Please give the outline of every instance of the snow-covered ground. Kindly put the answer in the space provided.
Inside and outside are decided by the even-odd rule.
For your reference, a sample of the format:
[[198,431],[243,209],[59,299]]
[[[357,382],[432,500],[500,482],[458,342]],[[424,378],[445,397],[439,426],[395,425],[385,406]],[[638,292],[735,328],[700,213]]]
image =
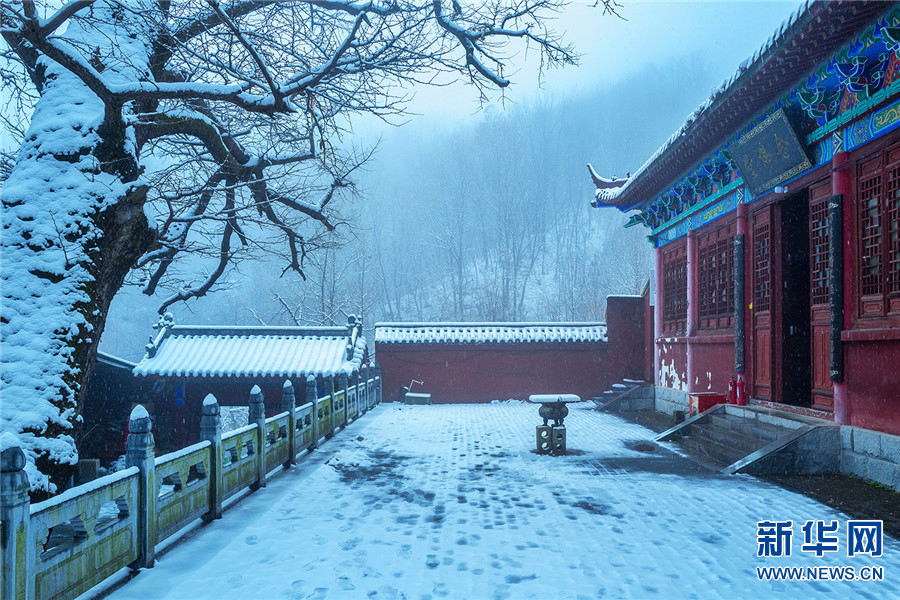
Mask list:
[[[381,406],[257,492],[227,511],[224,517],[163,554],[153,569],[144,571],[112,593],[113,600],[137,599],[326,598],[553,598],[900,598],[900,543],[885,536],[883,557],[847,557],[844,535],[847,517],[817,502],[746,476],[725,476],[710,472],[674,452],[673,446],[654,444],[652,431],[576,404],[567,420],[569,456],[539,456],[533,452],[537,406],[513,401],[487,405]],[[758,582],[756,566],[884,566],[884,582]],[[757,520],[794,520],[792,556],[757,558]],[[840,521],[840,551],[820,557],[801,551],[801,526],[808,518]]]

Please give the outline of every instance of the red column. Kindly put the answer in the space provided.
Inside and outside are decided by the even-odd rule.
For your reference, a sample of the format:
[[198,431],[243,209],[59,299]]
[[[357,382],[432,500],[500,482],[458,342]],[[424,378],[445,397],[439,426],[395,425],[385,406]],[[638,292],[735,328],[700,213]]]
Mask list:
[[[843,329],[849,329],[850,325],[852,278],[853,273],[850,222],[848,217],[849,209],[849,202],[852,195],[852,183],[848,153],[841,152],[834,155],[832,162],[832,195],[842,195],[844,204],[843,215],[843,279],[844,292],[843,321]],[[843,425],[849,424],[849,406],[845,371],[844,380],[833,384],[834,394],[834,420],[836,424]]]
[[655,265],[654,276],[654,287],[653,292],[654,307],[653,362],[653,374],[654,384],[659,386],[663,384],[660,380],[660,357],[659,346],[657,340],[662,337],[663,319],[663,266],[662,249],[658,247],[654,249],[654,261]]
[[687,274],[687,284],[686,347],[686,366],[688,383],[687,388],[688,392],[697,391],[693,389],[695,383],[695,374],[693,346],[689,339],[696,334],[697,306],[697,238],[694,231],[689,231],[687,238],[687,254],[686,258]]
[[746,236],[748,233],[748,222],[747,218],[748,210],[748,204],[740,203],[737,207],[737,234]]
[[747,256],[753,256],[753,241],[749,233],[748,204],[740,203],[737,207],[736,233],[743,236],[744,242],[744,280],[742,304],[740,308],[744,313],[744,367],[743,378],[745,382],[748,378],[750,349],[749,344],[752,327],[752,312],[748,308],[752,292],[752,270],[747,267],[752,267],[752,261]]

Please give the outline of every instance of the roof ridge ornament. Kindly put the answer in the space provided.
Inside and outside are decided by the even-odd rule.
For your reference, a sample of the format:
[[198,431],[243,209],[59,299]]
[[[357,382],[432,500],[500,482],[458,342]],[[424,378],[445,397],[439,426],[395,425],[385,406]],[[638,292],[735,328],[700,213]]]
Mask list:
[[606,178],[599,175],[589,162],[587,166],[596,188],[601,189],[610,189],[621,188],[627,183],[630,176],[630,171],[625,178],[620,180],[617,176],[613,176],[610,178]]
[[348,317],[347,327],[349,340],[346,348],[347,352],[347,361],[352,360],[353,358],[358,338],[361,337],[362,325],[362,317],[351,313]]
[[158,347],[162,340],[168,333],[171,328],[174,327],[175,323],[174,315],[170,312],[165,312],[164,314],[160,315],[159,320],[151,327],[155,330],[159,330],[160,332],[155,339],[151,335],[149,343],[145,347],[148,358],[153,358],[157,351]]
[[156,324],[152,325],[152,329],[164,329],[173,327],[175,323],[174,315],[170,312],[166,312],[160,316]]

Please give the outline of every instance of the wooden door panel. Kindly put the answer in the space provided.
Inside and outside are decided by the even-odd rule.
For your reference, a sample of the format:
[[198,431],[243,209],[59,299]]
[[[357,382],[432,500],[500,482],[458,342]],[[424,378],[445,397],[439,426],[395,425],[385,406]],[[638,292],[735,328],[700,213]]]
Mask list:
[[770,328],[757,328],[755,332],[754,375],[755,395],[762,399],[771,399],[772,373],[772,364],[771,349],[772,341]]
[[833,411],[834,401],[833,395],[826,395],[820,394],[814,390],[813,395],[813,408],[820,410]]
[[828,203],[831,192],[831,181],[827,180],[818,185],[812,186],[810,192],[810,300],[812,379],[812,407],[830,410],[833,408],[833,383],[830,378],[830,313],[829,309],[830,277],[828,269],[828,250],[830,234],[828,227]]
[[752,358],[752,395],[760,399],[771,400],[773,388],[773,346],[772,309],[773,293],[772,226],[771,208],[767,207],[753,214],[753,222],[749,272],[752,278],[752,321],[753,325]]
[[813,386],[814,392],[832,392],[833,385],[830,378],[830,327],[827,325],[813,325]]
[[900,297],[892,297],[888,299],[889,306],[888,307],[888,313],[892,315],[900,314]]

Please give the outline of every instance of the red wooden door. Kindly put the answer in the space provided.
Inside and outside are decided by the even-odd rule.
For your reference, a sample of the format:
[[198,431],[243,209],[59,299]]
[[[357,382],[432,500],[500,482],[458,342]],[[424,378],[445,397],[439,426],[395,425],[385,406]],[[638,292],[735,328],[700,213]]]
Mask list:
[[831,192],[830,180],[810,188],[810,299],[812,378],[812,407],[833,411],[833,384],[830,378],[830,334],[828,248],[829,241],[828,218],[828,203]]
[[773,259],[773,227],[771,207],[766,207],[753,214],[752,229],[752,278],[753,284],[752,307],[753,338],[752,357],[753,396],[760,399],[772,400],[773,382],[773,284],[774,280]]

